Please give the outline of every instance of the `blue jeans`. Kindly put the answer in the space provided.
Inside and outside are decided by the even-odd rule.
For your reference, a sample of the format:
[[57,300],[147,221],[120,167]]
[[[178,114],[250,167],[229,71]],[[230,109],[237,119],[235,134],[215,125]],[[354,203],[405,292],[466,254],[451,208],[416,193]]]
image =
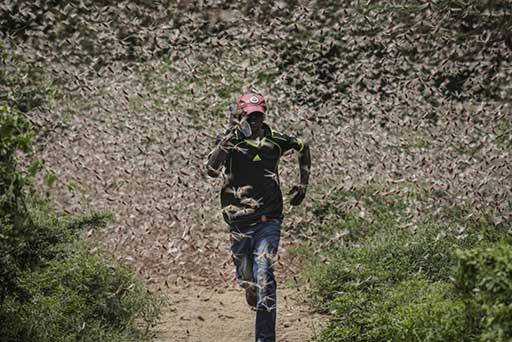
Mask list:
[[270,219],[265,222],[259,222],[253,226],[237,228],[230,225],[231,239],[231,248],[236,269],[237,278],[239,285],[245,288],[252,286],[256,288],[257,299],[255,332],[257,342],[275,342],[276,310],[276,283],[273,271],[273,262],[275,261],[280,238],[281,219]]

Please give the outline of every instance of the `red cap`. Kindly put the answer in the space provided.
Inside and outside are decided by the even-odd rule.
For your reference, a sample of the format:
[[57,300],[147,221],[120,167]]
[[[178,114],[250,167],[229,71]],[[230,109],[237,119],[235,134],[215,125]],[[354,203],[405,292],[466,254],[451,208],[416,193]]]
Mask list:
[[237,109],[243,111],[244,115],[248,115],[254,112],[258,112],[265,113],[266,107],[265,100],[261,94],[257,93],[245,93],[240,96],[237,101]]

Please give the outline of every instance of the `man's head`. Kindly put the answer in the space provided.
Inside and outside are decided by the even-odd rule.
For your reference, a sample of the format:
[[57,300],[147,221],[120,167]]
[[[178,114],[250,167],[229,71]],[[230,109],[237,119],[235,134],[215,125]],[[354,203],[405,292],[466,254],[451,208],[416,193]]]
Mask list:
[[250,93],[245,93],[240,96],[237,101],[237,106],[238,110],[242,112],[245,115],[249,115],[255,112],[265,113],[266,107],[265,99],[261,94],[249,92]]
[[266,112],[266,106],[264,97],[258,93],[244,93],[238,98],[237,103],[237,109],[241,114],[249,123],[251,127],[252,132],[259,132],[263,125],[265,110]]

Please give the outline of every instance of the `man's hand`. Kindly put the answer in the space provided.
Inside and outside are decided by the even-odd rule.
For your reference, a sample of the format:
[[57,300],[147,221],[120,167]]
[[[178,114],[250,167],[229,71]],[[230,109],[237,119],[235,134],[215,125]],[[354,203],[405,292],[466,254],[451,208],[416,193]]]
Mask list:
[[230,144],[232,147],[232,139],[234,136],[234,131],[233,129],[223,136],[220,137],[218,143],[218,147],[220,147],[223,151],[227,152],[230,148]]
[[231,104],[229,107],[229,117],[228,126],[231,127],[239,126],[240,125],[241,113],[238,109],[236,104]]
[[288,195],[295,193],[295,194],[290,201],[290,204],[295,206],[300,204],[303,200],[305,198],[307,186],[303,184],[295,184],[289,192]]

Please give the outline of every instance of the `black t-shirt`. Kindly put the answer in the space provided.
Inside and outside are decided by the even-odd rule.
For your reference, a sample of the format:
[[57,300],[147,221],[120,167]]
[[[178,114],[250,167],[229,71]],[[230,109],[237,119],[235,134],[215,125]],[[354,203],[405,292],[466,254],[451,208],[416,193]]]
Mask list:
[[304,144],[295,137],[273,131],[268,125],[263,124],[264,137],[256,140],[246,139],[237,131],[231,142],[236,146],[229,152],[225,162],[224,168],[225,181],[220,196],[224,219],[229,224],[235,224],[241,226],[255,222],[260,216],[265,215],[270,218],[283,218],[283,202],[279,179],[278,166],[280,157],[287,151],[293,148],[297,151],[302,151]]

